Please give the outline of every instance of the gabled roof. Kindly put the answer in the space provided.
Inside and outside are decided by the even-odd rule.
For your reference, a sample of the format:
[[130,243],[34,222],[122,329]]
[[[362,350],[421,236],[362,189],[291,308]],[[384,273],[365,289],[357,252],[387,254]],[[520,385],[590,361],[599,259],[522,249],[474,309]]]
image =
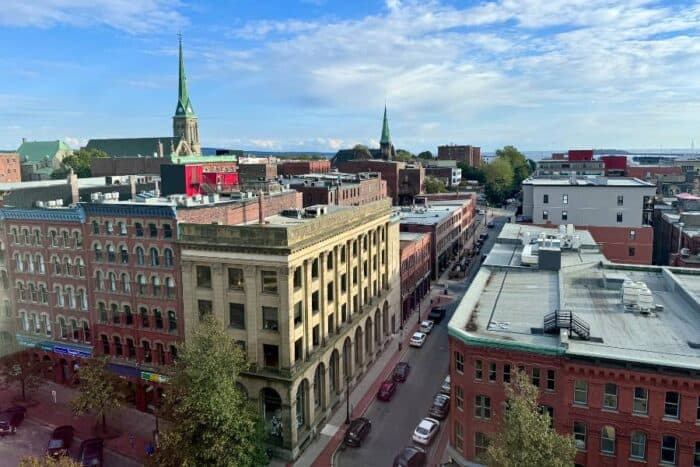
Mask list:
[[179,42],[179,86],[178,101],[175,114],[175,118],[186,118],[190,117],[194,118],[195,116],[189,96],[187,86],[182,47],[182,38],[180,35]]
[[138,157],[139,155],[143,157],[151,157],[155,154],[159,154],[159,141],[162,145],[163,149],[163,154],[171,154],[171,148],[177,146],[179,139],[169,136],[164,137],[142,138],[90,139],[85,149],[98,149],[103,151],[111,157]]
[[71,148],[65,143],[59,140],[53,141],[24,141],[20,146],[17,151],[20,155],[20,160],[23,161],[27,158],[33,162],[37,162],[43,160],[48,156],[52,158],[58,153],[62,151],[70,152]]

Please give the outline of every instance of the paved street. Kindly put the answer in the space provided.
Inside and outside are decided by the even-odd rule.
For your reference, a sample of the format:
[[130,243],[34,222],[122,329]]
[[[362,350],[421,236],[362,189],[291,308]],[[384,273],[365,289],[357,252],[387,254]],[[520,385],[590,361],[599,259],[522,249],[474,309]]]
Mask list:
[[[404,358],[411,364],[411,372],[407,381],[401,384],[390,402],[374,401],[364,415],[372,421],[372,431],[360,448],[341,448],[336,458],[339,467],[371,466],[384,467],[391,465],[395,456],[404,446],[412,444],[411,438],[413,431],[421,419],[426,416],[435,394],[439,391],[441,383],[449,371],[447,324],[473,276],[478,270],[479,262],[477,258],[468,278],[459,280],[443,280],[438,282],[448,285],[450,295],[456,299],[447,306],[447,316],[440,325],[435,327],[422,348],[410,348]],[[441,461],[442,452],[436,452],[440,448],[444,449],[445,443],[440,443],[447,434],[447,429],[442,424],[438,436],[428,448],[429,458],[429,465],[436,465]],[[488,253],[506,219],[496,217],[496,227],[488,230],[489,236],[481,252]]]
[[[18,429],[16,435],[0,437],[0,467],[14,467],[18,465],[21,458],[31,455],[35,456],[39,456],[43,455],[45,449],[52,430],[45,426],[40,425],[33,420],[25,419]],[[107,467],[136,467],[142,464],[130,459],[116,454],[108,450],[104,450],[104,465]],[[75,459],[77,457],[81,439],[75,438],[70,452]]]

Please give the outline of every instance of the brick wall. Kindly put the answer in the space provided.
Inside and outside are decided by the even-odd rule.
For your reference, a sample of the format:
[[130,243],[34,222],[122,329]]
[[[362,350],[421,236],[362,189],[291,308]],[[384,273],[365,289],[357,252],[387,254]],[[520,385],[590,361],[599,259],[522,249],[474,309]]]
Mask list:
[[284,176],[299,175],[315,173],[330,173],[330,160],[301,160],[299,161],[280,161],[277,165],[277,173]]
[[21,181],[21,168],[19,154],[15,153],[0,153],[0,183],[12,183]]
[[92,176],[131,175],[160,174],[160,166],[173,164],[170,158],[136,157],[124,157],[122,158],[100,158],[91,160],[91,168]]
[[349,173],[372,172],[377,172],[381,173],[381,178],[386,181],[386,190],[387,194],[392,200],[393,204],[398,205],[399,201],[399,170],[405,166],[405,164],[396,162],[372,160],[352,160],[337,163],[339,171]]
[[[177,211],[178,222],[209,224],[215,222],[226,225],[230,225],[258,221],[259,217],[258,199],[254,198],[243,202],[221,203],[217,205],[206,205],[198,207],[179,207]],[[302,209],[302,194],[293,190],[275,195],[265,195],[263,199],[264,217],[274,215],[285,209]]]

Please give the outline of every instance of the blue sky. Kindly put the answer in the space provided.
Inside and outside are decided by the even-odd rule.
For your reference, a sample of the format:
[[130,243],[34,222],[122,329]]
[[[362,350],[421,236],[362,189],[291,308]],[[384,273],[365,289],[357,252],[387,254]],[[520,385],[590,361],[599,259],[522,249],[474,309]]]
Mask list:
[[170,135],[177,90],[177,31],[183,31],[191,101],[198,116],[203,145],[258,150],[309,150],[332,151],[358,143],[378,145],[384,101],[388,102],[391,131],[395,146],[418,152],[447,143],[475,144],[489,150],[511,143],[525,150],[583,147],[654,148],[688,147],[692,138],[700,144],[700,3],[688,1],[606,0],[385,1],[359,0],[218,1],[170,0],[3,0],[0,10],[0,61],[3,70],[0,91],[0,149],[15,149],[24,137],[31,139],[64,139],[76,147],[90,138]]

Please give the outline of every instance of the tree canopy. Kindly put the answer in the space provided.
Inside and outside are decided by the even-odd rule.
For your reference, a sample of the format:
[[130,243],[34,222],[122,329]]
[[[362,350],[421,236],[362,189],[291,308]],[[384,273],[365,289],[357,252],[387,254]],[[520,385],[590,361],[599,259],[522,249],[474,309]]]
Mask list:
[[74,151],[72,155],[65,157],[62,161],[62,167],[53,171],[51,177],[55,179],[60,179],[66,177],[70,169],[73,169],[74,173],[80,178],[86,178],[91,176],[91,161],[95,158],[105,158],[109,156],[104,151],[92,149],[84,149],[84,148],[77,151]]
[[426,177],[424,182],[425,186],[425,192],[429,194],[437,193],[441,193],[446,191],[445,183],[441,180],[433,177]]
[[480,183],[485,183],[485,175],[484,171],[483,166],[476,167],[469,165],[465,163],[458,163],[458,167],[462,170],[462,180],[474,180]]
[[6,381],[19,383],[21,391],[21,400],[27,401],[27,393],[32,392],[39,388],[45,381],[43,373],[47,368],[47,363],[43,361],[28,358],[20,353],[5,361],[2,371],[2,375]]
[[432,152],[430,151],[425,151],[421,152],[416,156],[420,159],[425,159],[430,160],[434,159],[434,156]]
[[79,372],[80,382],[78,394],[70,403],[74,414],[79,415],[94,413],[97,419],[101,421],[101,427],[103,432],[107,430],[106,417],[111,410],[121,407],[125,396],[125,382],[120,378],[107,370],[106,366],[110,361],[109,357],[97,357],[88,360],[81,366]]
[[573,436],[559,434],[551,426],[551,419],[547,412],[538,407],[538,389],[529,382],[527,375],[522,372],[517,372],[512,383],[506,385],[507,408],[504,412],[501,424],[494,438],[489,444],[485,460],[488,465],[503,467],[537,466],[548,467],[567,467],[573,465],[576,452]]
[[371,153],[369,150],[367,146],[360,144],[356,144],[353,148],[356,157],[361,155],[365,157],[366,158],[371,158]]
[[185,467],[206,466],[252,467],[266,464],[263,442],[262,424],[258,411],[237,386],[240,371],[246,367],[246,357],[220,324],[212,316],[207,316],[193,334],[192,338],[180,347],[174,375],[166,390],[164,411],[173,422],[170,430],[160,435],[160,448],[153,459],[154,465],[165,466],[177,465]]
[[49,456],[39,457],[23,457],[20,461],[19,467],[80,467],[82,465],[68,456],[62,456],[55,459]]
[[513,185],[512,187],[513,191],[519,189],[521,182],[529,176],[531,171],[529,165],[525,156],[512,145],[508,145],[503,148],[496,151],[496,158],[506,160],[512,168],[513,172]]
[[501,203],[511,192],[513,188],[514,174],[513,168],[505,158],[497,158],[484,167],[485,189],[487,197],[491,200],[497,203]]
[[403,162],[407,162],[411,161],[414,157],[414,155],[410,152],[406,150],[402,149],[398,149],[397,151],[396,149],[396,155],[394,159],[397,161]]

